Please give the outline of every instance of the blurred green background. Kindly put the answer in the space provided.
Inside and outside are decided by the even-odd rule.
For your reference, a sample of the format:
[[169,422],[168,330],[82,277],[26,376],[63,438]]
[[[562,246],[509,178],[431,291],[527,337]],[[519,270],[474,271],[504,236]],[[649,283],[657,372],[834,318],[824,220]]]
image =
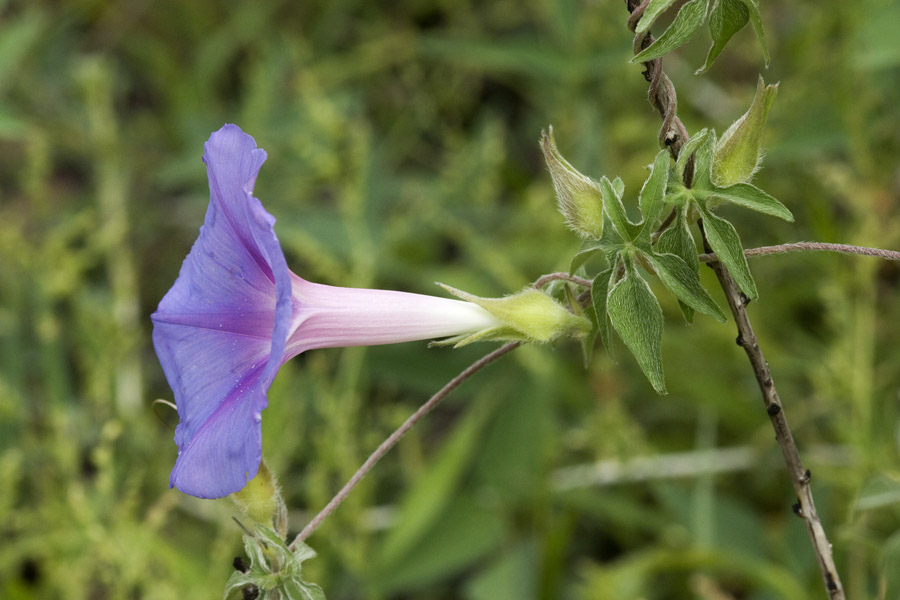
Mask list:
[[[544,273],[564,269],[579,244],[560,218],[537,144],[541,129],[552,123],[562,153],[585,174],[623,177],[633,200],[657,148],[658,117],[646,102],[646,84],[631,56],[624,3],[579,0],[217,1],[8,0],[0,3],[0,598],[218,598],[242,544],[228,501],[198,501],[166,487],[175,456],[173,411],[152,401],[172,398],[151,347],[149,314],[173,282],[209,202],[201,144],[225,122],[236,122],[269,152],[255,190],[273,216],[292,269],[315,282],[441,294],[435,280],[487,297],[516,291]],[[796,599],[825,597],[803,523],[791,514],[792,491],[745,356],[734,343],[735,328],[701,317],[687,328],[670,296],[660,294],[667,320],[664,348],[669,396],[657,397],[620,343],[615,364],[601,349],[585,371],[577,344],[522,348],[465,384],[388,456],[309,542],[320,554],[304,568],[332,599]],[[900,269],[871,258],[793,253],[751,262],[762,297],[749,309],[785,404],[850,598],[900,598]],[[727,207],[748,247],[800,240],[834,241],[900,249],[900,5],[892,0],[802,0],[790,3],[762,2],[772,62],[764,77],[782,83],[767,132],[768,159],[756,182],[793,209],[795,225]],[[375,446],[432,392],[491,346],[449,350],[410,345],[312,352],[285,365],[273,386],[263,420],[265,456],[281,478],[295,533],[330,498]],[[688,129],[725,128],[749,106],[763,59],[751,30],[739,32],[707,77],[694,77],[706,54],[705,34],[666,60]],[[725,306],[709,272],[704,281]]]

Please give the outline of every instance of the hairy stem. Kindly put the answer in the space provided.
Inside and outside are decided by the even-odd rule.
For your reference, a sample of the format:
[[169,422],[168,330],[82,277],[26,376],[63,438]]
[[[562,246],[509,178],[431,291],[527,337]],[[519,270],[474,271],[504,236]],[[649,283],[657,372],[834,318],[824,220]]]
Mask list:
[[[844,244],[813,242],[795,242],[778,245],[754,248],[744,250],[744,254],[748,257],[752,257],[801,251],[821,251],[877,257],[882,259],[900,261],[900,252],[897,251]],[[700,262],[713,262],[717,260],[714,253],[710,252],[699,256]]]
[[521,342],[510,342],[485,355],[457,375],[420,407],[375,450],[344,486],[318,514],[314,517],[296,537],[289,547],[292,551],[312,534],[315,529],[335,510],[381,458],[390,451],[403,436],[419,421],[429,413],[448,395],[458,386],[482,369],[519,346]]
[[561,280],[576,284],[582,287],[590,288],[592,284],[592,281],[580,277],[561,272],[557,272],[541,276],[532,286],[538,289],[541,289],[551,282]]
[[[827,593],[832,600],[844,599],[845,595],[834,563],[831,546],[816,511],[810,484],[810,472],[803,467],[797,447],[788,424],[768,365],[760,348],[746,310],[747,299],[740,291],[728,269],[720,261],[711,261],[710,265],[714,270],[726,297],[738,329],[737,343],[744,348],[760,388],[766,409],[784,458],[798,501],[793,507],[795,514],[804,520],[820,568]],[[663,72],[661,58],[645,63],[645,77],[649,83],[649,100],[664,120],[658,137],[675,158],[689,135],[677,115],[677,104],[674,85]],[[636,25],[648,4],[647,0],[625,0],[630,14],[628,25],[631,31],[635,31]],[[634,40],[635,54],[654,41],[649,32],[636,33]],[[692,179],[692,169],[685,169],[684,184],[689,186]],[[706,252],[711,253],[701,221],[700,225]]]

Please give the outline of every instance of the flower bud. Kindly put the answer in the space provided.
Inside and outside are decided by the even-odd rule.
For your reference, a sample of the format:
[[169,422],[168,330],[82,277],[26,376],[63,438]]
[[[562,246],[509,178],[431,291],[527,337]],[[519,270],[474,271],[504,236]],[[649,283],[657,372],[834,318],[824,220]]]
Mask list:
[[451,294],[482,307],[503,324],[473,334],[459,336],[445,341],[459,346],[478,341],[498,340],[507,341],[513,340],[540,343],[548,342],[562,335],[579,337],[590,331],[591,323],[586,317],[575,315],[542,291],[530,287],[518,293],[500,298],[481,298],[439,283]]
[[541,147],[552,178],[560,210],[564,216],[569,227],[583,236],[600,238],[603,230],[603,198],[601,188],[597,182],[579,172],[559,153],[554,140],[552,126],[548,132],[542,132]]
[[768,115],[777,92],[777,85],[765,85],[763,79],[759,77],[757,90],[751,106],[748,111],[728,128],[716,144],[712,167],[712,182],[718,187],[727,187],[736,183],[749,182],[758,169],[762,158],[762,135]]
[[249,481],[245,487],[229,496],[245,515],[255,522],[265,526],[274,526],[276,530],[283,535],[286,527],[286,508],[275,476],[268,468],[264,460],[263,460],[255,477]]

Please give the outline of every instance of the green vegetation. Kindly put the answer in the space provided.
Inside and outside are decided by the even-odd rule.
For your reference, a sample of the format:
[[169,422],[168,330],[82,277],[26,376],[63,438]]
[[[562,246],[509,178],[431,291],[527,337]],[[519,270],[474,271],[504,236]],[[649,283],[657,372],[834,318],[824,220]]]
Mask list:
[[[270,154],[254,190],[271,213],[292,269],[314,282],[442,294],[434,280],[489,298],[518,291],[544,273],[567,270],[580,242],[561,217],[538,139],[551,123],[561,154],[583,174],[620,176],[627,187],[625,222],[639,215],[634,200],[657,151],[658,116],[645,100],[647,87],[633,56],[624,3],[557,0],[318,2],[0,0],[0,598],[221,598],[242,543],[229,501],[202,501],[168,489],[175,411],[153,400],[172,397],[150,345],[150,314],[173,281],[202,221],[208,195],[201,145],[223,122],[236,122]],[[321,585],[329,599],[614,600],[681,598],[811,599],[823,597],[820,578],[759,393],[731,324],[700,315],[686,326],[677,299],[653,282],[665,325],[662,350],[668,396],[657,396],[640,367],[614,335],[612,353],[596,351],[586,371],[577,342],[519,349],[460,388],[390,453],[308,543],[319,555],[303,564],[304,578]],[[805,463],[849,598],[897,598],[900,588],[900,267],[865,257],[796,253],[749,260],[759,297],[749,308]],[[766,161],[753,182],[788,206],[794,224],[726,204],[719,210],[738,227],[745,248],[806,239],[900,249],[900,5],[889,0],[802,1],[760,5],[770,63],[763,78],[780,86],[766,126]],[[427,397],[494,344],[474,344],[458,350],[409,345],[312,351],[284,366],[273,384],[263,422],[264,454],[283,487],[294,534],[323,506],[373,449]],[[748,109],[765,60],[752,10],[750,25],[733,35],[720,23],[712,49],[704,31],[664,59],[679,94],[679,113],[692,134],[710,125],[722,132]],[[726,306],[712,273],[701,266],[700,278],[718,306]],[[673,21],[670,9],[652,29]]]

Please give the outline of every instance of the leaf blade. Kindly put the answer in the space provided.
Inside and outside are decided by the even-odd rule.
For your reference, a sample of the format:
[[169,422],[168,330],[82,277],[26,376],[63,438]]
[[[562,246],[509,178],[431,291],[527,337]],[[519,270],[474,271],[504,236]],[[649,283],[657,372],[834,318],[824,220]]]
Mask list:
[[762,48],[765,65],[767,68],[770,63],[770,57],[768,52],[759,4],[759,0],[740,0],[745,5],[749,12],[749,18],[751,25]]
[[710,15],[708,26],[712,42],[705,63],[695,74],[699,75],[708,71],[733,35],[745,26],[749,19],[749,9],[739,0],[718,0],[714,5]]
[[635,238],[639,227],[630,222],[621,199],[621,194],[618,190],[622,189],[622,185],[617,182],[610,182],[608,178],[604,177],[600,179],[600,187],[602,191],[604,210],[612,225],[615,230],[623,240],[630,241]]
[[662,311],[650,287],[633,266],[628,265],[624,276],[610,289],[607,300],[607,313],[614,328],[634,356],[653,387],[660,394],[666,393],[661,354],[661,343],[663,323]]
[[639,205],[643,217],[642,232],[651,228],[663,210],[668,179],[669,157],[668,150],[662,149],[657,155],[651,167],[651,171],[642,188],[639,197]]
[[610,342],[610,322],[607,309],[607,301],[611,279],[614,269],[611,267],[601,272],[593,279],[591,290],[592,304],[597,325],[601,341],[611,358],[614,358],[613,353],[612,346]]
[[[656,251],[663,253],[669,253],[680,257],[695,273],[699,274],[699,260],[696,246],[687,223],[686,207],[681,207],[676,221],[659,236],[656,245]],[[693,323],[694,309],[679,300],[679,305],[687,322]]]
[[682,6],[672,23],[655,42],[632,58],[630,62],[646,62],[661,57],[687,42],[704,22],[708,0],[691,0]]
[[660,15],[671,7],[675,2],[675,0],[651,0],[644,12],[636,27],[636,33],[642,33],[648,30]]
[[701,199],[705,197],[719,199],[765,214],[777,217],[789,222],[794,222],[794,217],[790,210],[782,203],[772,196],[752,184],[744,183],[738,183],[726,188],[717,188],[707,193],[702,192],[695,194]]
[[704,228],[708,242],[720,261],[725,265],[734,278],[738,286],[750,299],[758,298],[758,292],[752,276],[737,232],[731,223],[718,217],[701,204],[697,204],[703,216]]
[[665,253],[661,254],[655,253],[646,256],[653,266],[664,285],[682,302],[693,309],[713,317],[722,322],[726,321],[725,315],[701,284],[697,273],[682,259],[674,254]]

